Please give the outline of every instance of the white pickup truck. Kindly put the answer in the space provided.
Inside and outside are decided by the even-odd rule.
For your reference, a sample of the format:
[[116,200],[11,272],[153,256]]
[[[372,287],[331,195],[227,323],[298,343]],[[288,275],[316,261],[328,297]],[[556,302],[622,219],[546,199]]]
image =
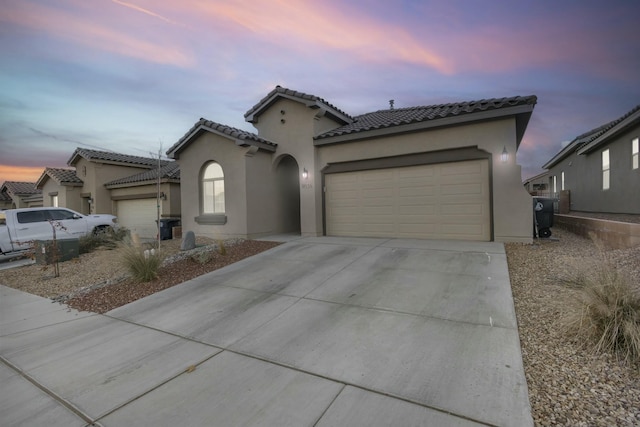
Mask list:
[[69,209],[53,207],[45,207],[41,208],[25,208],[0,211],[0,253],[5,254],[31,248],[36,240],[52,240],[55,227],[56,239],[67,239],[76,238],[90,234],[117,228],[117,218],[112,215],[83,215]]

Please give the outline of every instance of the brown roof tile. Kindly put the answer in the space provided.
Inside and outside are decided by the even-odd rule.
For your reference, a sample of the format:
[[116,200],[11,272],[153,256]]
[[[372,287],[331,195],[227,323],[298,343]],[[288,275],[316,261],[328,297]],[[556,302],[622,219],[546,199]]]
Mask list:
[[325,100],[317,96],[285,88],[278,85],[268,94],[244,114],[245,119],[250,122],[254,121],[253,116],[262,110],[267,108],[281,96],[291,98],[297,99],[303,102],[307,102],[319,107],[324,107],[328,110],[334,112],[333,116],[342,120],[342,122],[347,123],[353,120],[351,116]]
[[73,165],[78,157],[82,157],[90,161],[106,163],[114,163],[149,168],[157,167],[158,159],[129,155],[112,152],[100,151],[83,148],[77,148],[72,155],[67,163],[69,165]]
[[42,191],[36,188],[35,183],[29,182],[24,182],[6,181],[2,186],[2,190],[6,189],[16,195],[23,195],[38,194]]
[[535,96],[518,96],[507,98],[494,98],[475,101],[404,108],[381,110],[356,116],[353,122],[319,135],[315,139],[320,139],[373,130],[377,129],[386,128],[420,122],[433,121],[446,118],[471,114],[491,110],[523,105],[533,105],[538,101]]
[[[151,181],[157,181],[158,177],[158,169],[157,168],[111,181],[104,185],[108,188],[126,184],[141,183]],[[180,171],[178,163],[174,161],[170,161],[161,166],[160,171],[160,180],[173,180],[179,182],[180,178]]]
[[167,155],[171,156],[177,152],[180,147],[193,137],[203,130],[217,132],[235,139],[243,141],[247,141],[247,145],[252,145],[252,143],[263,144],[268,147],[277,147],[277,144],[260,137],[256,134],[201,118],[199,119],[186,134],[170,148],[166,151]]

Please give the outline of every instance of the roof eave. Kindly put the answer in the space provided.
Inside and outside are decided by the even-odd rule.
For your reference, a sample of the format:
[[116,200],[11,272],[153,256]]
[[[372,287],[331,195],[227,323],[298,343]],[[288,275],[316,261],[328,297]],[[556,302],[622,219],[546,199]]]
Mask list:
[[533,110],[535,104],[520,105],[476,112],[454,116],[423,121],[400,125],[355,132],[341,135],[325,137],[321,137],[314,140],[314,145],[319,146],[332,144],[393,135],[396,134],[409,133],[442,127],[455,126],[470,123],[512,117],[517,117],[516,129],[517,143],[519,145],[525,131]]
[[596,139],[585,145],[578,150],[579,155],[590,153],[602,145],[605,144],[612,138],[636,124],[640,124],[640,109],[617,124],[611,129],[605,132]]
[[335,121],[339,123],[346,124],[353,122],[352,118],[341,112],[329,105],[317,99],[308,99],[285,93],[279,92],[275,92],[257,108],[249,113],[245,114],[245,121],[253,124],[258,123],[258,118],[262,113],[268,109],[281,98],[285,98],[302,104],[309,108],[324,110],[326,115],[327,115]]
[[[105,188],[110,189],[122,188],[135,187],[149,185],[157,185],[158,181],[157,179],[151,179],[147,180],[135,182],[119,183],[109,183],[105,184]],[[160,181],[161,184],[166,183],[175,183],[180,184],[180,179],[176,178],[162,178]]]

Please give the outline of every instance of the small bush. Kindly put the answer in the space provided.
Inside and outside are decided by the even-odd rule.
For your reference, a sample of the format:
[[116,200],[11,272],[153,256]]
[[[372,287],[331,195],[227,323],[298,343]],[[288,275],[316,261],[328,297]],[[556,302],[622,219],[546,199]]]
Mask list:
[[213,254],[209,251],[199,251],[191,255],[191,259],[196,262],[200,264],[205,264],[209,262],[213,259]]
[[130,245],[123,245],[122,261],[124,265],[133,278],[135,280],[139,282],[148,282],[158,277],[158,272],[163,260],[163,258],[158,250],[138,248]]
[[612,266],[604,263],[589,274],[580,273],[576,274],[573,280],[563,279],[564,283],[578,289],[577,298],[571,301],[564,319],[564,325],[569,332],[574,334],[586,344],[591,345],[597,353],[611,353],[627,361],[640,361],[640,291],[634,288],[630,279],[620,273]]
[[111,229],[107,231],[86,235],[79,238],[79,253],[81,254],[88,253],[100,247],[103,247],[109,249],[115,249],[118,245],[118,243],[123,241],[128,235],[129,231],[125,228],[120,228],[115,231]]
[[218,251],[220,255],[225,256],[227,252],[226,249],[224,240],[218,240]]

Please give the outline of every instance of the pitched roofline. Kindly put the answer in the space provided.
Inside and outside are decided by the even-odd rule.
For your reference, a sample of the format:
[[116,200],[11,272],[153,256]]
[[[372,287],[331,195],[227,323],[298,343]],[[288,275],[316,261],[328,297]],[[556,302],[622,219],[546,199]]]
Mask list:
[[333,136],[324,136],[320,135],[315,138],[314,145],[318,146],[380,137],[450,126],[456,126],[469,123],[483,121],[492,120],[509,117],[516,116],[516,127],[517,147],[519,147],[534,108],[536,100],[532,95],[530,104],[502,107],[494,109],[481,111],[476,111],[459,115],[437,118],[404,124],[376,128],[371,130],[364,130]]
[[51,179],[55,181],[58,185],[71,186],[75,186],[79,187],[83,186],[83,182],[74,182],[62,181],[58,180],[55,176],[50,173],[53,170],[58,170],[73,171],[75,174],[75,170],[71,169],[57,168],[52,168],[46,167],[41,175],[35,184],[36,188],[40,188],[45,183],[47,179]]
[[577,138],[576,138],[564,147],[553,157],[546,163],[541,167],[544,169],[549,169],[554,166],[577,150],[583,141]]
[[355,119],[346,113],[318,96],[312,95],[282,87],[278,85],[272,91],[249,110],[244,115],[246,121],[250,123],[257,123],[260,115],[274,104],[278,99],[283,98],[299,102],[310,108],[322,110],[324,114],[339,123],[344,124],[351,123]]
[[523,181],[523,184],[526,184],[537,179],[541,178],[550,173],[549,171],[544,171],[544,172],[529,178]]
[[546,169],[551,168],[577,150],[579,154],[586,154],[605,142],[611,137],[626,129],[639,121],[640,117],[640,104],[621,117],[582,134],[578,136],[563,148],[546,163],[541,168]]
[[632,126],[640,123],[640,104],[619,119],[610,129],[605,129],[602,133],[595,137],[595,139],[578,149],[578,155],[588,154],[609,141],[609,140]]
[[209,132],[233,141],[236,145],[245,147],[254,146],[260,149],[270,152],[275,152],[277,144],[260,137],[255,134],[201,118],[183,137],[165,153],[171,158],[178,159],[181,151],[196,138],[205,132]]
[[[91,162],[141,168],[151,169],[154,168],[158,160],[150,157],[146,157],[122,154],[120,153],[94,150],[78,147],[71,156],[67,163],[69,166],[73,166],[77,162],[79,157],[81,157]],[[130,159],[130,161],[118,160],[113,160],[97,158],[96,154],[99,155],[109,156],[111,155],[120,156],[126,159]]]

